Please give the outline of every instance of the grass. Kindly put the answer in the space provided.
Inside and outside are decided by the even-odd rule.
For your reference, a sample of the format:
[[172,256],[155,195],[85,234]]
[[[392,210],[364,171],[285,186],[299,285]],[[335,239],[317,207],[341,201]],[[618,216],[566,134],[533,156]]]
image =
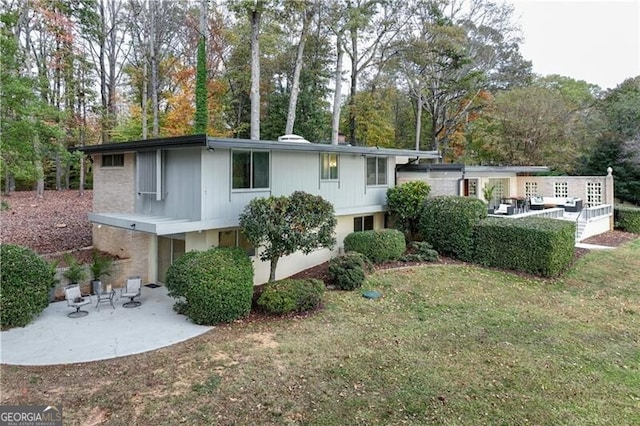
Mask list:
[[36,367],[1,366],[2,403],[63,404],[65,424],[100,423],[119,425],[139,424],[300,425],[389,424],[622,425],[640,424],[640,238],[618,249],[584,255],[560,280],[544,280],[471,266],[430,266],[380,272],[368,278],[364,288],[382,291],[384,298],[369,301],[356,292],[327,292],[325,309],[311,316],[269,321],[245,321],[221,327],[187,342],[153,352],[108,361],[66,366]]

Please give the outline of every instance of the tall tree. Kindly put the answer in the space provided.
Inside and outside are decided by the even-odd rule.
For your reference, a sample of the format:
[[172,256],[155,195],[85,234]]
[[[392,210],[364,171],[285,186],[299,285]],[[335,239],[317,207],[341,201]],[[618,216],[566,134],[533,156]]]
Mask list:
[[250,93],[251,103],[251,117],[250,138],[256,140],[260,140],[260,47],[259,43],[260,37],[260,27],[262,11],[264,6],[264,2],[260,0],[256,0],[253,5],[248,10],[251,26],[251,89]]
[[614,188],[616,197],[620,200],[640,205],[640,75],[626,80],[613,89],[609,90],[597,106],[607,120],[604,134],[599,139],[593,151],[580,171],[585,174],[601,175],[609,167],[613,167],[616,182]]
[[[516,28],[507,25],[512,10],[506,6],[499,6],[480,0],[472,0],[457,2],[448,2],[432,0],[416,1],[413,30],[399,51],[409,87],[415,99],[420,99],[430,120],[430,149],[443,151],[445,157],[448,153],[449,139],[459,131],[459,127],[467,118],[470,112],[481,105],[478,101],[482,93],[509,80],[505,74],[510,68],[516,68],[526,75],[531,66],[517,54],[518,37]],[[520,79],[510,75],[514,82]]]
[[289,4],[295,8],[300,8],[300,15],[302,15],[302,27],[298,43],[292,83],[291,87],[288,111],[287,115],[287,119],[284,134],[292,134],[296,117],[296,112],[300,83],[300,77],[302,69],[304,57],[304,51],[308,33],[311,22],[316,11],[316,5],[309,1],[298,2],[290,0]]
[[196,108],[194,129],[195,133],[206,133],[208,126],[207,88],[207,67],[206,52],[205,48],[206,44],[207,24],[207,0],[202,0],[201,7],[199,31],[201,35],[199,39],[197,55],[196,86],[195,92],[196,102]]

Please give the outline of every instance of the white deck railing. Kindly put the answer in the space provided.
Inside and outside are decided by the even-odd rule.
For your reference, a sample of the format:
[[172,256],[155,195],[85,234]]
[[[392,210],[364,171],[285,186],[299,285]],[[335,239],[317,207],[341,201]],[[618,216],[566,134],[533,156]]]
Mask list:
[[589,221],[590,219],[603,217],[604,216],[609,216],[613,214],[613,206],[611,205],[604,204],[596,206],[584,208],[581,212],[580,217],[584,217],[585,220]]

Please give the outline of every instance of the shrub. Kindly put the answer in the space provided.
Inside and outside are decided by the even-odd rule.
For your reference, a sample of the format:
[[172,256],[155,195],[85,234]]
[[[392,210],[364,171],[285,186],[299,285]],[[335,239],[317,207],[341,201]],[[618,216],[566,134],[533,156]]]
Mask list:
[[361,287],[366,277],[366,272],[372,270],[372,266],[367,257],[360,253],[356,252],[349,252],[342,256],[333,258],[329,261],[328,276],[331,283],[342,290],[353,290]]
[[623,231],[635,233],[640,233],[640,208],[634,207],[616,206],[614,210],[615,222],[615,227]]
[[438,253],[466,261],[472,261],[473,255],[474,240],[473,235],[475,226],[479,221],[487,216],[487,205],[479,199],[457,196],[438,196],[427,200],[424,207],[420,221],[420,230],[424,239],[430,242]]
[[372,262],[377,264],[387,261],[394,261],[399,259],[406,249],[405,238],[402,232],[394,229],[385,229],[381,230],[372,230],[352,233],[346,236],[344,240],[344,247],[346,252],[351,252],[353,251],[361,253],[365,256]]
[[14,245],[6,244],[0,244],[0,308],[1,328],[6,329],[14,327],[22,327],[28,324],[49,305],[49,291],[54,283],[54,270],[39,256],[29,249]]
[[438,252],[432,248],[431,244],[427,242],[412,242],[407,254],[406,254],[400,259],[405,262],[433,262],[439,260]]
[[427,183],[420,181],[410,181],[394,187],[387,189],[387,204],[393,220],[396,222],[401,231],[403,231],[408,241],[412,241],[417,236],[418,230],[417,224],[422,207],[430,192],[430,187]]
[[171,296],[183,298],[176,305],[180,312],[184,314],[197,324],[210,325],[225,322],[230,322],[250,314],[253,291],[253,267],[244,250],[237,248],[228,248],[220,247],[201,252],[194,251],[187,253],[179,258],[169,267],[166,277],[166,285]]
[[556,276],[566,268],[573,259],[575,242],[575,223],[556,219],[530,217],[514,220],[508,220],[497,218],[486,218],[477,225],[476,240],[476,261],[482,265],[522,271],[547,277]]
[[257,301],[257,305],[262,309],[268,313],[281,315],[293,312],[303,312],[312,310],[318,308],[321,304],[324,291],[324,284],[321,280],[313,279],[284,279],[278,281],[267,283]]
[[68,253],[64,253],[64,261],[67,265],[67,269],[63,272],[63,276],[69,281],[69,284],[81,284],[87,277],[87,272],[82,263],[79,262],[75,257]]

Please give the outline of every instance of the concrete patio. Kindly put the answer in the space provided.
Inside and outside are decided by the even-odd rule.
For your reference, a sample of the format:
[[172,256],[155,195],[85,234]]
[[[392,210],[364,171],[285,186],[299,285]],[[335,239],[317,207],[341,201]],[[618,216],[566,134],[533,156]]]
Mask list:
[[4,364],[19,365],[45,365],[78,363],[108,359],[145,352],[164,347],[192,338],[208,331],[214,327],[195,325],[185,316],[177,314],[172,308],[176,300],[168,296],[166,287],[149,288],[143,285],[140,300],[143,305],[133,308],[123,308],[122,304],[129,299],[118,299],[119,290],[114,301],[115,310],[108,304],[101,304],[99,311],[95,306],[97,300],[94,295],[92,304],[82,308],[90,313],[84,317],[72,319],[66,315],[74,309],[68,307],[65,301],[52,303],[30,324],[23,328],[14,328],[0,333],[0,362]]

